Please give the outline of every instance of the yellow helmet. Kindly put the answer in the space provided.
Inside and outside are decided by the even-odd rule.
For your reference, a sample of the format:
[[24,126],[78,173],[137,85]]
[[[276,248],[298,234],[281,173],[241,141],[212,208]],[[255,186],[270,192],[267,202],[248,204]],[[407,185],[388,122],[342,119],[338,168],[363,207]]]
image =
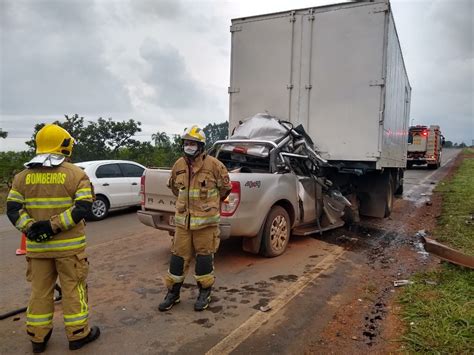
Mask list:
[[72,153],[73,143],[74,145],[74,139],[66,130],[59,126],[54,124],[46,124],[43,128],[39,130],[35,137],[36,145],[36,154],[44,154],[51,153],[64,155],[69,157]]
[[206,137],[204,131],[197,126],[198,125],[193,125],[192,127],[188,128],[186,128],[181,136],[182,141],[183,140],[189,140],[194,141],[205,144],[206,142]]

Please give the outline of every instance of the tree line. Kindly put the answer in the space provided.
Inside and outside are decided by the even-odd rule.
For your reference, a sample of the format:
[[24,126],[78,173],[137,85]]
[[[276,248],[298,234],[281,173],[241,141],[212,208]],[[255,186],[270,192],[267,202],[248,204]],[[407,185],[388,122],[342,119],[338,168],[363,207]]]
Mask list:
[[[132,160],[149,167],[170,167],[181,154],[181,141],[179,135],[169,135],[161,131],[157,131],[151,135],[151,141],[141,142],[134,138],[138,132],[142,132],[141,122],[131,119],[127,121],[115,121],[110,118],[106,119],[100,118],[96,121],[87,121],[81,116],[77,114],[71,116],[65,115],[65,120],[53,122],[68,131],[76,141],[72,157],[72,162],[78,162],[94,160],[115,159]],[[29,149],[21,152],[0,152],[0,159],[1,183],[8,183],[15,173],[23,169],[23,164],[32,158],[35,154],[35,135],[46,123],[35,124],[31,139],[25,142]],[[216,141],[228,137],[228,122],[218,123],[210,123],[203,128],[207,138],[207,149]]]

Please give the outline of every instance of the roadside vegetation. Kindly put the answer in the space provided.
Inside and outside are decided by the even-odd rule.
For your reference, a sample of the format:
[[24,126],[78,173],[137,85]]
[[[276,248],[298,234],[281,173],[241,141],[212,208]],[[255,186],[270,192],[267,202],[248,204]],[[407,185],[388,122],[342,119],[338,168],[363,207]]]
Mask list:
[[[457,354],[474,354],[474,270],[446,263],[442,263],[441,267],[429,272],[416,274],[412,279],[413,283],[407,287],[401,295],[399,301],[402,306],[402,318],[406,325],[406,331],[402,338],[405,347],[409,352],[422,353]],[[442,213],[433,235],[438,241],[457,249],[469,255],[474,255],[474,148],[463,150],[461,164],[453,177],[440,183],[435,191],[442,195]]]
[[0,185],[0,203],[1,201],[0,208],[0,214],[5,214],[6,212],[6,198],[8,194],[8,189],[7,185],[1,184]]

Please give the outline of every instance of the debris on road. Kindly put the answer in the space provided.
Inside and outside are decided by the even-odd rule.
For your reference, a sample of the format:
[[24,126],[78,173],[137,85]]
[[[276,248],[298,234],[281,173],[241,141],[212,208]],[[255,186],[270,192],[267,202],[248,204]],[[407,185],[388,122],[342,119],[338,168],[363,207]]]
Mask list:
[[338,237],[337,236],[336,241],[339,242],[345,243],[348,242],[357,242],[358,240],[358,239],[353,237],[349,237],[345,235],[342,235]]
[[433,204],[431,200],[428,201],[427,200],[425,204],[428,206],[432,206],[432,204]]
[[394,282],[393,280],[394,287],[398,287],[412,284],[415,282],[408,280],[395,280]]
[[425,250],[441,259],[452,263],[457,265],[466,267],[474,269],[474,257],[463,253],[440,243],[432,239],[425,236],[421,237]]
[[467,217],[469,218],[465,220],[465,223],[468,224],[473,224],[474,222],[474,214]]
[[416,234],[415,236],[418,237],[425,237],[427,234],[425,230],[419,230]]
[[267,305],[263,306],[261,306],[260,309],[260,311],[265,312],[267,312],[271,310],[272,308],[271,306]]

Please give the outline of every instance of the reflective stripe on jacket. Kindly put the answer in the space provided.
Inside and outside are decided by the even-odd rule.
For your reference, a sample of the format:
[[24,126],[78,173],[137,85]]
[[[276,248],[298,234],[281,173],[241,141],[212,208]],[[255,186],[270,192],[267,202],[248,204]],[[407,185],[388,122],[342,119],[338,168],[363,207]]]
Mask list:
[[226,196],[231,187],[228,173],[226,167],[218,160],[211,156],[205,154],[201,154],[189,165],[185,158],[180,158],[173,166],[170,179],[168,185],[177,197],[175,219],[176,225],[186,229],[196,230],[210,226],[219,224],[220,218],[220,202],[221,198]]

